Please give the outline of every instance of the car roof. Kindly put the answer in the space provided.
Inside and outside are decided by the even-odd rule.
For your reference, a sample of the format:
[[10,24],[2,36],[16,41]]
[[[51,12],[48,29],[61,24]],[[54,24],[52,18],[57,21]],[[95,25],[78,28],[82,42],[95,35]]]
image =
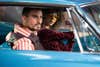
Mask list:
[[99,1],[100,0],[0,0],[0,6],[2,4],[15,5],[19,5],[17,4],[22,5],[39,5],[43,6],[41,5],[46,6],[44,5],[48,6],[46,5],[51,6],[69,6],[78,5],[82,5],[92,3]]
[[74,2],[75,4],[80,5],[92,3],[99,1],[97,0],[64,0],[67,1]]

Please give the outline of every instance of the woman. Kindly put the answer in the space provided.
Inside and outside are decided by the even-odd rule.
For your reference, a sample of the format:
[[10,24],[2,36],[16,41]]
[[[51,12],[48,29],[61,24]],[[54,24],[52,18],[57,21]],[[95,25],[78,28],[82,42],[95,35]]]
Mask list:
[[45,18],[44,22],[45,22],[43,26],[45,29],[40,30],[38,33],[39,38],[40,42],[44,48],[45,50],[49,50],[62,51],[71,51],[72,47],[74,43],[73,38],[74,40],[74,36],[73,32],[60,32],[53,30],[50,29],[55,29],[54,25],[57,23],[58,23],[58,21],[60,17],[60,15],[59,17],[57,12],[55,12],[49,11]]

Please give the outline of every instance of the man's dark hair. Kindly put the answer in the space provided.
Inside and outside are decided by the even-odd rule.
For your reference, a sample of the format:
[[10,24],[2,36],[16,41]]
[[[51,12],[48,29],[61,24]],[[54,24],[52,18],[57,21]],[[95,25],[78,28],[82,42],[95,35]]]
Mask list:
[[36,8],[28,7],[24,7],[22,13],[23,16],[29,16],[27,15],[31,12],[29,11],[36,10],[43,10],[40,8]]

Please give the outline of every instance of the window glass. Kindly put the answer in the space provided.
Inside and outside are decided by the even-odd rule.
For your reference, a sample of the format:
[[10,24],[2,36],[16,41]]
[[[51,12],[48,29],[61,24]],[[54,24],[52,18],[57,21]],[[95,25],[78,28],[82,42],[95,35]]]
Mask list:
[[[76,28],[77,29],[80,41],[82,44],[83,49],[86,51],[99,51],[100,50],[100,46],[98,38],[97,39],[93,32],[89,29],[87,24],[80,16],[78,17],[73,11],[72,13],[73,21],[74,21]],[[75,18],[75,16],[76,16],[76,17]]]
[[88,6],[83,8],[83,9],[92,20],[96,23],[99,28],[100,28],[100,5],[91,5],[93,6]]
[[[45,36],[41,39],[44,40],[43,38],[48,37],[48,41],[47,44],[45,44],[47,48],[52,48],[51,43],[55,49],[50,49],[48,50],[63,51],[71,51],[71,49],[68,49],[73,47],[72,46],[74,42],[73,40],[74,38],[73,28],[72,25],[69,20],[70,20],[66,10],[66,8],[60,8],[62,7],[58,8],[58,7],[53,8],[47,7],[43,7],[43,20],[42,27],[43,29],[46,28],[53,31],[53,35],[52,33],[45,32],[48,33],[46,34],[47,36]],[[5,43],[5,38],[6,36],[9,32],[14,30],[14,24],[16,23],[20,23],[22,22],[21,17],[22,10],[24,6],[0,6],[0,25],[3,27],[0,27],[0,39],[1,37],[0,41],[3,41],[1,42],[0,43],[1,45],[4,41]],[[35,6],[31,7],[34,8],[34,7]],[[51,36],[49,37],[48,35],[49,35]],[[50,42],[51,40],[52,42],[52,43]],[[62,34],[63,32],[63,36]],[[70,45],[70,47],[68,46]],[[58,45],[55,45],[56,44]],[[56,49],[58,50],[55,50]]]

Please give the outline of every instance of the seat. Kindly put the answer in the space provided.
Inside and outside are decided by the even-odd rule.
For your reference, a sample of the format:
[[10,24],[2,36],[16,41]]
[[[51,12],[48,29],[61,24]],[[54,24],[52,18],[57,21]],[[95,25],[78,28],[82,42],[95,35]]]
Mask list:
[[8,33],[9,32],[13,30],[14,29],[14,25],[11,23],[0,21],[0,43],[1,45],[4,41],[5,43],[5,38]]

